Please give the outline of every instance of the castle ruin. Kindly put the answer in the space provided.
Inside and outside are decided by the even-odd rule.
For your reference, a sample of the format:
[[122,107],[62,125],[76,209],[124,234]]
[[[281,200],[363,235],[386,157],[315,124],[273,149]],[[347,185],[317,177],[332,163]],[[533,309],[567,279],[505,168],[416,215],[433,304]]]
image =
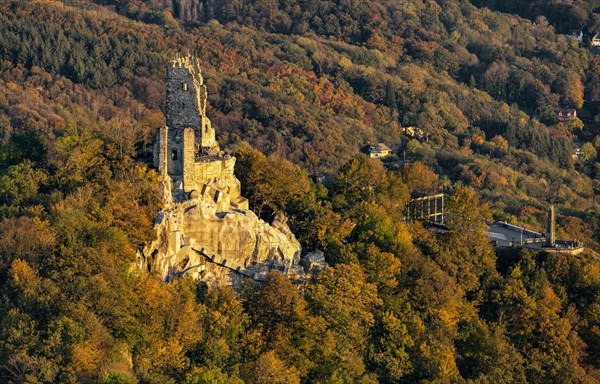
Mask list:
[[159,128],[154,153],[154,164],[162,176],[166,187],[165,200],[184,201],[189,197],[210,196],[218,206],[219,210],[226,211],[231,208],[248,209],[248,201],[241,196],[240,183],[233,173],[236,158],[222,153],[215,138],[215,132],[209,119],[206,115],[207,99],[207,91],[198,60],[188,56],[175,58],[167,66],[167,98],[166,117],[167,125]]
[[175,58],[167,64],[166,76],[167,90],[166,125],[158,129],[154,152],[154,164],[162,177],[164,208],[159,214],[155,224],[157,239],[146,247],[141,258],[142,265],[158,274],[166,281],[178,276],[189,276],[203,281],[210,285],[234,283],[244,276],[259,280],[264,278],[267,272],[273,269],[297,278],[304,273],[300,265],[300,245],[281,215],[269,224],[260,219],[249,209],[247,199],[241,196],[240,182],[234,174],[235,158],[222,152],[215,138],[215,132],[207,115],[207,91],[198,60],[188,56]]

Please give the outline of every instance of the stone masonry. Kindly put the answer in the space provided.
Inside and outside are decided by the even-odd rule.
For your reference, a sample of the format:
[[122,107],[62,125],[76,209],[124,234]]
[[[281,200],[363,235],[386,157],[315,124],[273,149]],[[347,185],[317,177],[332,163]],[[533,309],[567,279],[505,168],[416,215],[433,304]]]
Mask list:
[[159,129],[154,154],[154,163],[163,177],[173,200],[181,202],[194,195],[209,193],[213,198],[227,200],[227,204],[221,204],[223,211],[230,208],[248,209],[247,200],[241,196],[239,182],[233,174],[235,158],[223,154],[220,150],[210,120],[206,115],[207,93],[198,60],[190,57],[178,57],[167,64],[167,105],[166,109],[167,125]]

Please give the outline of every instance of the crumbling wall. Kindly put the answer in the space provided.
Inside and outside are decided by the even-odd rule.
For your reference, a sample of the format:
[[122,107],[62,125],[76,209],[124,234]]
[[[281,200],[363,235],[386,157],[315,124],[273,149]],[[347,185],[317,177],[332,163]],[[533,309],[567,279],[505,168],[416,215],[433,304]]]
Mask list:
[[168,130],[166,126],[161,126],[157,131],[157,136],[154,148],[153,157],[153,161],[154,165],[158,170],[161,175],[166,174],[167,170],[167,158],[168,136]]
[[219,149],[218,144],[215,138],[215,131],[212,127],[211,121],[207,117],[203,116],[201,120],[202,122],[202,126],[201,128],[202,132],[200,141],[202,148],[208,148],[208,155],[213,155],[218,153]]
[[172,130],[180,130],[187,127],[193,128],[199,130],[201,126],[201,115],[198,102],[200,95],[200,90],[194,88],[194,82],[190,68],[192,67],[189,58],[178,58],[170,63],[167,67],[167,75],[166,79],[167,93],[167,98],[166,115],[168,127]]
[[210,121],[206,116],[207,98],[207,91],[198,61],[189,57],[183,57],[172,60],[167,67],[167,106],[166,111],[167,125],[173,132],[189,128],[194,129],[197,142],[211,154],[216,154],[219,150],[215,137],[215,133]]
[[183,188],[185,192],[190,192],[193,190],[197,189],[195,178],[195,136],[193,128],[184,128],[183,133],[183,143],[182,147],[183,157],[182,169],[183,175]]

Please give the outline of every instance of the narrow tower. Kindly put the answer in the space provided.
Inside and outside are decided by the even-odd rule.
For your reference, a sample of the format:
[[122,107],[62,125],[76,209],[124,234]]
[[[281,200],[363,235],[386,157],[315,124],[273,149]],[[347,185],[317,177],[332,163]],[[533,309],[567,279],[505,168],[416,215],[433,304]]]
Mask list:
[[184,128],[193,128],[197,137],[197,141],[207,147],[209,147],[215,144],[214,130],[210,129],[210,124],[207,120],[206,116],[207,98],[207,91],[198,60],[189,56],[187,57],[178,57],[171,61],[167,65],[166,85],[167,87],[167,104],[166,111],[167,125],[172,131],[180,130]]
[[548,212],[546,232],[546,241],[545,246],[548,247],[554,247],[555,245],[555,215],[554,206],[550,205]]

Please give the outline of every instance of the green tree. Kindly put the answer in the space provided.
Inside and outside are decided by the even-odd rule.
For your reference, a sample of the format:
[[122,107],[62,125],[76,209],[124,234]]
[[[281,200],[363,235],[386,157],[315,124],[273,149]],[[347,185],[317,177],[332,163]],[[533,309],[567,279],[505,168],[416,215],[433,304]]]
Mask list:
[[38,197],[39,190],[48,180],[47,174],[42,170],[37,168],[28,159],[22,163],[10,166],[4,175],[0,176],[0,203],[17,206],[35,202]]
[[232,377],[222,372],[218,369],[202,368],[195,368],[190,372],[186,374],[184,380],[181,382],[184,384],[242,384],[245,382],[240,379],[236,377]]
[[273,214],[285,210],[287,204],[297,198],[309,192],[311,184],[305,172],[299,167],[286,160],[275,157],[268,158],[256,150],[240,149],[236,154],[238,161],[236,168],[236,174],[242,181],[242,185],[250,199],[251,205],[260,217],[264,208],[268,208],[269,213]]
[[394,298],[390,301],[402,302],[402,309],[400,313],[394,313],[397,311],[386,310],[378,315],[371,335],[372,339],[369,345],[369,357],[370,363],[374,365],[382,382],[395,382],[400,380],[409,374],[413,372],[413,362],[409,353],[410,349],[414,344],[414,337],[411,332],[410,322],[415,320],[415,316],[408,304],[401,299]]
[[591,143],[587,142],[582,145],[581,149],[581,153],[580,157],[583,162],[587,162],[591,163],[595,160],[597,156],[597,152],[593,145]]
[[335,196],[333,200],[334,204],[334,208],[347,208],[352,207],[361,202],[370,202],[375,197],[377,190],[384,178],[385,172],[380,162],[371,160],[364,156],[360,156],[347,162],[339,171],[335,177],[333,189]]
[[315,313],[323,316],[334,335],[335,345],[335,360],[328,360],[329,365],[321,367],[321,375],[328,377],[347,378],[344,380],[358,380],[366,373],[363,358],[368,342],[367,336],[375,321],[373,313],[376,306],[382,303],[377,294],[376,286],[367,282],[366,277],[361,267],[355,264],[340,264],[326,270],[320,274],[315,284],[307,287],[306,295],[309,306]]
[[457,340],[458,366],[462,376],[467,379],[495,382],[526,382],[525,369],[524,359],[506,337],[504,329],[500,326],[495,325],[492,329],[485,323],[478,319],[460,321]]

